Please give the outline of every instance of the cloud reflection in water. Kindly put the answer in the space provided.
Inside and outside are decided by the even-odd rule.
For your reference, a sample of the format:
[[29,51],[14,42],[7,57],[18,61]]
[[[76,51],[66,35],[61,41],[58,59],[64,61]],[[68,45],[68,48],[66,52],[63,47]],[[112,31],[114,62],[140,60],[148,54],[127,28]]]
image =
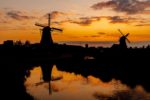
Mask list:
[[135,89],[131,89],[127,86],[124,84],[123,84],[118,80],[114,80],[114,79],[109,82],[104,82],[99,79],[92,76],[91,75],[86,78],[78,74],[78,75],[71,73],[57,70],[56,66],[54,65],[52,70],[52,74],[51,77],[54,78],[60,76],[64,77],[60,80],[52,81],[50,83],[52,93],[53,94],[49,95],[48,88],[49,88],[49,84],[44,82],[41,84],[36,86],[35,84],[40,82],[43,80],[41,79],[42,75],[41,68],[39,67],[34,68],[31,72],[31,75],[27,80],[25,84],[27,89],[27,92],[32,95],[35,99],[40,100],[98,100],[123,100],[150,100],[150,94],[145,92],[145,91],[141,86],[137,86]]

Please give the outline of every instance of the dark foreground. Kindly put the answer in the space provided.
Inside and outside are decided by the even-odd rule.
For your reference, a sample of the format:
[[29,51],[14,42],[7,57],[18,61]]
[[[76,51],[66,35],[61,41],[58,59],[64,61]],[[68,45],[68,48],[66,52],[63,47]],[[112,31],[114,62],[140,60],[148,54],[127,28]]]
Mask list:
[[[44,71],[44,75],[49,75],[52,73],[48,70],[52,69],[52,65],[56,65],[59,70],[70,72],[73,72],[77,74],[81,74],[82,76],[86,77],[89,75],[102,79],[102,81],[107,82],[111,80],[111,79],[115,79],[119,80],[123,83],[126,84],[132,88],[133,88],[137,85],[142,85],[146,91],[150,92],[150,79],[149,81],[150,72],[149,68],[150,64],[150,59],[149,61],[150,55],[150,49],[149,47],[145,48],[133,48],[122,50],[123,49],[113,48],[88,48],[72,46],[68,46],[62,45],[60,46],[56,45],[56,46],[48,48],[42,48],[38,46],[17,46],[13,47],[7,46],[1,46],[0,48],[0,52],[1,58],[0,56],[1,63],[0,63],[2,78],[1,82],[4,89],[2,93],[6,95],[2,95],[6,99],[10,98],[13,99],[27,100],[31,100],[34,98],[28,94],[24,85],[26,78],[30,76],[30,71],[33,67],[38,66],[45,66],[47,67],[42,67]],[[49,81],[52,79],[49,77],[45,76],[45,81]]]
[[[34,98],[28,94],[24,85],[26,78],[30,76],[30,71],[33,67],[38,66],[46,66],[44,67],[43,67],[45,71],[45,75],[49,75],[52,73],[51,72],[47,70],[50,70],[54,64],[56,65],[59,70],[70,72],[73,72],[77,74],[81,74],[82,76],[86,77],[89,75],[102,79],[102,81],[107,82],[111,80],[112,78],[114,79],[121,80],[122,83],[126,84],[132,88],[133,88],[137,85],[142,85],[147,92],[150,92],[150,82],[149,78],[150,74],[149,67],[149,59],[144,56],[140,56],[139,58],[135,58],[134,56],[134,60],[132,57],[128,58],[123,57],[119,56],[110,56],[106,57],[97,59],[82,59],[84,60],[78,59],[64,59],[52,60],[46,59],[40,60],[30,59],[22,60],[23,58],[10,57],[8,58],[1,58],[1,63],[0,63],[2,78],[1,82],[4,89],[2,93],[6,95],[7,96],[2,95],[7,99],[9,98],[13,99],[30,100]],[[46,76],[44,81],[49,81],[52,79]]]

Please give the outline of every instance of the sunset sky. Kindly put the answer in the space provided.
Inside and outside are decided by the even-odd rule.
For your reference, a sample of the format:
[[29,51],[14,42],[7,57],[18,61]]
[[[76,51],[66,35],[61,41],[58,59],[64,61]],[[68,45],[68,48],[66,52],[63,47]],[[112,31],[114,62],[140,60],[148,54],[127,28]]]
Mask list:
[[35,26],[36,22],[43,24],[47,24],[47,13],[51,13],[51,27],[63,28],[63,32],[53,32],[52,35],[54,42],[61,41],[118,41],[118,38],[122,35],[118,32],[118,28],[122,30],[124,34],[130,33],[129,38],[130,41],[150,41],[150,0],[1,0],[0,3],[0,44],[5,40],[15,40],[13,41],[19,40],[24,41],[28,40],[32,42],[32,43],[39,42],[41,37],[40,31],[41,27]]

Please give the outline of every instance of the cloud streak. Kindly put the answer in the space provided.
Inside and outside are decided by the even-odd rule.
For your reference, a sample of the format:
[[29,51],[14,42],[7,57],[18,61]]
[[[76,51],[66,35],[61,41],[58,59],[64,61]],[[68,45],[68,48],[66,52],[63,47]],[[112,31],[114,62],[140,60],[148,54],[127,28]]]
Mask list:
[[79,20],[69,20],[65,22],[67,22],[77,24],[83,26],[88,26],[92,24],[94,22],[100,21],[101,19],[105,19],[109,20],[109,23],[115,24],[119,23],[126,24],[130,23],[131,20],[137,20],[135,19],[130,17],[118,16],[95,16],[91,17],[82,17],[77,19]]
[[26,20],[27,18],[27,20],[36,18],[34,16],[30,16],[26,15],[22,12],[21,11],[11,10],[13,11],[8,11],[6,14],[7,16],[13,19],[18,20]]
[[69,12],[55,11],[51,11],[53,12],[48,13],[43,16],[43,18],[47,18],[49,13],[51,15],[51,19],[56,19],[60,17],[64,17],[68,16],[66,17],[70,16],[77,15],[77,14]]
[[76,21],[70,20],[69,22],[71,23],[78,24],[82,26],[86,26],[90,25],[93,21],[92,19],[88,18],[79,18],[78,21]]
[[65,16],[66,14],[66,13],[58,11],[54,11],[52,12],[51,13],[51,18],[54,19],[60,16]]
[[64,20],[60,21],[56,21],[52,23],[57,24],[70,23],[77,24],[82,26],[86,26],[90,25],[94,22],[98,21],[102,18],[98,17],[78,17],[80,18],[71,19],[73,18],[68,18]]
[[127,16],[93,16],[89,17],[80,17],[76,19],[68,19],[60,21],[56,21],[52,23],[55,24],[62,25],[66,23],[70,23],[82,26],[89,26],[93,24],[91,23],[97,22],[101,23],[101,20],[104,19],[108,21],[108,23],[113,24],[128,24],[136,26],[149,26],[149,23],[145,22],[145,21],[149,20],[146,18],[142,18]]
[[150,26],[150,24],[136,24],[138,25],[134,25],[137,26]]
[[118,23],[129,23],[130,18],[125,18],[118,16],[113,16],[108,18],[110,21],[110,23],[115,23],[113,24]]
[[104,8],[110,8],[115,11],[118,12],[123,12],[127,14],[135,14],[140,13],[147,12],[146,9],[150,7],[150,1],[148,0],[143,1],[133,0],[109,0],[111,1],[104,2],[100,2],[95,4],[90,7],[95,10],[100,10]]
[[67,22],[80,25],[82,26],[86,26],[90,25],[94,22],[100,20],[100,18],[99,17],[95,18],[97,17],[81,17],[76,20],[72,20],[70,19],[65,22]]

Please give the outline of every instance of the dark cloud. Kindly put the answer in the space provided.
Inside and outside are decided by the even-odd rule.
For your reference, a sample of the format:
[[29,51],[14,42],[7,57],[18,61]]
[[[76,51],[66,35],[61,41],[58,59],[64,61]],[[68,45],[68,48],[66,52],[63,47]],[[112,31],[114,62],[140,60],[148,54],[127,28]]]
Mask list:
[[90,7],[95,10],[100,10],[104,8],[110,8],[115,11],[120,12],[124,12],[128,14],[131,14],[142,13],[146,11],[147,13],[146,9],[150,7],[150,1],[148,0],[143,1],[133,0],[109,0],[111,1],[104,2],[100,2],[95,4]]
[[[110,23],[116,24],[117,23],[124,23],[125,24],[130,23],[131,20],[137,20],[135,19],[130,17],[116,16],[94,16],[92,17],[81,17],[76,20],[72,20],[70,19],[65,21],[61,21],[60,24],[62,23],[66,23],[67,22],[77,24],[82,26],[86,26],[90,25],[94,22],[99,21],[102,19],[106,19],[110,21]],[[59,23],[58,21],[57,23]]]
[[82,37],[89,38],[93,38],[102,37],[99,35],[87,35],[89,36],[86,35]]
[[114,1],[106,1],[108,2],[103,2],[97,3],[91,6],[91,8],[95,9],[96,10],[102,9],[106,7],[108,7],[112,8],[116,7],[116,2]]
[[98,17],[80,17],[79,19],[75,21],[71,20],[67,20],[71,23],[78,24],[82,26],[87,26],[91,24],[96,21],[98,21],[102,18]]
[[82,26],[86,26],[90,25],[93,21],[89,19],[85,19],[87,20],[74,21],[70,21],[70,23],[78,24]]
[[129,18],[123,18],[122,16],[122,18],[119,16],[114,16],[109,18],[111,24],[112,23],[129,23]]
[[102,18],[109,20],[109,23],[118,24],[116,23],[128,24],[136,21],[140,19],[138,19],[133,17],[119,16],[100,16],[99,19],[103,19]]
[[54,19],[60,16],[65,16],[66,14],[66,13],[58,11],[54,11],[52,12],[51,13],[51,18]]
[[8,11],[6,14],[7,16],[13,19],[18,20],[32,19],[36,18],[34,16],[30,16],[23,14],[24,13],[20,11],[16,11],[12,10],[14,11]]
[[50,14],[51,19],[56,19],[60,17],[64,17],[69,16],[74,14],[58,11],[53,11],[49,13],[47,13],[41,18],[48,18],[48,14]]
[[137,26],[150,26],[150,24],[136,24],[138,25],[134,25]]
[[99,35],[91,35],[91,37],[95,38],[98,37],[102,37]]
[[100,35],[105,35],[107,33],[101,32],[96,33]]
[[94,22],[100,21],[102,19],[106,19],[110,22],[108,23],[116,24],[120,23],[121,24],[134,24],[135,22],[141,24],[146,23],[142,21],[148,20],[144,18],[139,18],[124,16],[92,16],[90,17],[82,17],[72,20],[74,19],[69,19],[61,21],[54,21],[53,24],[56,24],[61,25],[65,23],[70,23],[77,24],[83,26],[88,26],[92,24]]

